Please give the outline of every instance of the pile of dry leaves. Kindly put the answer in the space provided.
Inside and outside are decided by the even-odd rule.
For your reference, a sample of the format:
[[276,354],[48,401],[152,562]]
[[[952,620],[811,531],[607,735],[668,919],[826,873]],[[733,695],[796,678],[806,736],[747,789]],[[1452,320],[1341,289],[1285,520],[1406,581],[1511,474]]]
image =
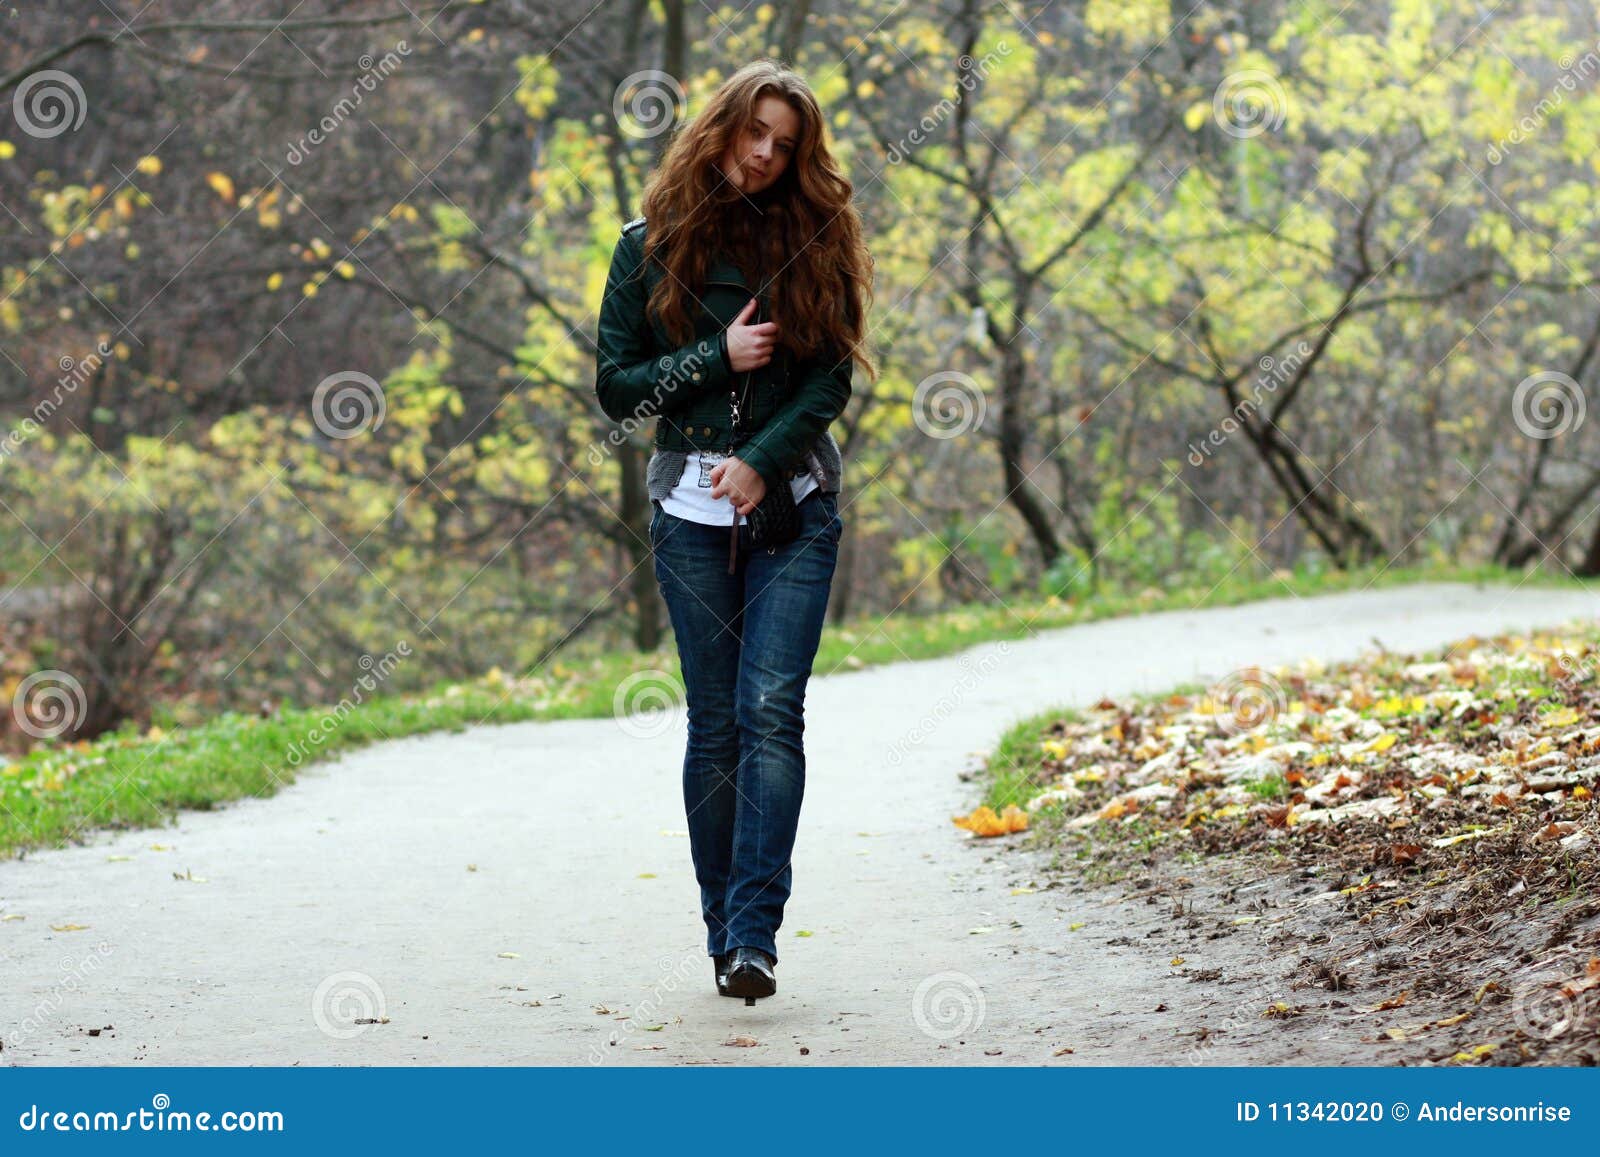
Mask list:
[[[1097,704],[1040,732],[1027,812],[1045,821],[1040,837],[1146,866],[1243,861],[1290,881],[1319,880],[1310,898],[1344,917],[1345,933],[1317,925],[1323,949],[1304,958],[1308,983],[1338,992],[1363,964],[1385,959],[1384,979],[1400,983],[1388,1010],[1428,993],[1443,1006],[1424,1030],[1476,1021],[1477,1037],[1416,1054],[1435,1063],[1593,1063],[1600,1052],[1600,805],[1600,631],[1584,624],[1558,633],[1466,639],[1427,657],[1380,653],[1346,664],[1239,670],[1203,693]],[[1508,983],[1520,967],[1562,963],[1526,992]],[[1373,1039],[1406,1040],[1407,1025],[1396,1024]],[[1405,964],[1383,950],[1406,944]],[[1479,1015],[1501,1004],[1501,1017]]]

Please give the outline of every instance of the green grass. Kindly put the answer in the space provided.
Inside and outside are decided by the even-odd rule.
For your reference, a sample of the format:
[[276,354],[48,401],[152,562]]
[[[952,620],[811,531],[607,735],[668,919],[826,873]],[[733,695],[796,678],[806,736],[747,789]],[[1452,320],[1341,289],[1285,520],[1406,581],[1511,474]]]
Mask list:
[[[95,829],[160,827],[179,809],[207,809],[229,800],[271,794],[294,779],[297,767],[386,739],[485,724],[612,716],[619,687],[628,676],[655,668],[661,679],[682,686],[676,651],[670,645],[653,653],[575,653],[522,680],[490,677],[409,697],[359,697],[359,692],[333,709],[285,706],[269,718],[228,712],[192,726],[176,726],[182,712],[170,707],[157,711],[158,726],[144,733],[128,727],[90,742],[70,746],[46,741],[0,774],[0,855],[69,844]],[[813,672],[819,675],[889,662],[942,656],[988,641],[1023,637],[1037,631],[1122,615],[1426,581],[1458,581],[1577,588],[1594,587],[1563,576],[1526,576],[1492,568],[1375,569],[1232,583],[1209,592],[1201,587],[1104,595],[1077,601],[1043,600],[1005,605],[971,605],[931,615],[859,620],[826,627]],[[1051,712],[1012,727],[997,748],[990,805],[1023,802],[1040,728],[1064,713]],[[325,741],[312,745],[308,736],[325,732]]]

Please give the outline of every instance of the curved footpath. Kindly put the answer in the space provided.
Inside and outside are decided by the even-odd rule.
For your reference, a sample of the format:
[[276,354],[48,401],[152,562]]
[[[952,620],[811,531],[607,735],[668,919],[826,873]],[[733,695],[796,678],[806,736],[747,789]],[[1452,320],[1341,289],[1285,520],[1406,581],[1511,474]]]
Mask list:
[[[0,1064],[1061,1064],[1270,1063],[1287,1059],[1219,1044],[1197,1059],[1185,1037],[1213,999],[1166,966],[1167,905],[1107,903],[1115,889],[1043,888],[1039,862],[1000,841],[975,840],[949,822],[977,802],[978,784],[960,778],[1012,722],[1042,709],[1220,677],[1242,664],[1352,658],[1375,644],[1402,651],[1600,615],[1600,595],[1573,591],[1424,585],[1105,620],[934,659],[814,678],[807,700],[808,787],[794,863],[795,889],[780,936],[779,994],[752,1007],[714,994],[692,876],[679,781],[685,721],[641,739],[647,719],[528,723],[396,740],[309,768],[276,796],[183,815],[175,828],[95,835],[88,845],[0,863],[0,911],[26,917],[0,924]],[[1341,1063],[1340,1043],[1293,1056],[1297,1063]]]

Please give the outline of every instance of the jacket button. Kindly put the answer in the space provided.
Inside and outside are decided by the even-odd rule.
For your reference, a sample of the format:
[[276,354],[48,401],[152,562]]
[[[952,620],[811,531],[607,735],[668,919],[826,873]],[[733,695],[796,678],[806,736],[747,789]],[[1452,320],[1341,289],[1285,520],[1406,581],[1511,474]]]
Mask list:
[[701,380],[701,372],[695,372],[691,374],[692,380],[697,381]]

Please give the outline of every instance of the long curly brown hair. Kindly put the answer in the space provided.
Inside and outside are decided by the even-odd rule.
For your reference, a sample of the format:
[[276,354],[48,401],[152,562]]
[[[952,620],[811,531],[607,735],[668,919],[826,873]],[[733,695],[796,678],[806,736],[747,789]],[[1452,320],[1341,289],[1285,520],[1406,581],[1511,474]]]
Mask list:
[[[768,288],[771,320],[779,322],[779,341],[796,359],[853,357],[874,381],[878,371],[866,348],[866,314],[872,299],[872,257],[863,241],[861,220],[853,202],[853,187],[828,149],[823,114],[808,84],[787,65],[763,58],[741,67],[716,89],[704,110],[677,129],[643,192],[641,210],[648,223],[644,259],[657,261],[668,274],[653,289],[647,308],[676,343],[693,339],[691,305],[697,306],[712,258],[719,255],[739,267],[750,284]],[[773,185],[749,197],[729,180],[718,164],[734,137],[751,124],[759,100],[770,93],[788,102],[800,124],[790,162]]]

